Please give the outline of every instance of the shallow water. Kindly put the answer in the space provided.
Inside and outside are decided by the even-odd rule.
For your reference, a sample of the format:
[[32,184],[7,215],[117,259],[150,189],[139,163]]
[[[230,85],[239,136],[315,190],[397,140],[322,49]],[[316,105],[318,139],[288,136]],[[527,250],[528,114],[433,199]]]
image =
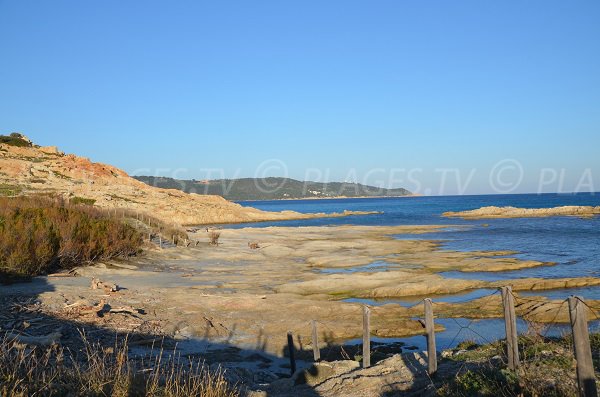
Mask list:
[[[600,216],[589,219],[567,217],[468,220],[441,217],[443,212],[468,210],[488,206],[511,206],[529,208],[547,208],[565,205],[600,205],[600,193],[584,193],[586,194],[498,195],[356,199],[260,201],[239,203],[270,211],[292,210],[305,213],[326,212],[340,212],[344,210],[379,211],[383,213],[372,215],[276,222],[251,223],[251,227],[277,226],[308,226],[349,224],[358,225],[449,225],[441,231],[419,235],[400,235],[395,238],[438,240],[443,249],[466,251],[486,250],[503,251],[517,251],[513,257],[554,263],[554,265],[527,269],[499,272],[444,272],[440,274],[448,278],[476,279],[490,281],[532,277],[549,278],[578,277],[600,277]],[[385,271],[390,268],[380,261],[360,268],[348,269],[325,269],[324,272]],[[590,299],[600,296],[600,287],[592,287],[577,292]],[[234,227],[250,226],[246,224],[229,226]]]
[[[438,351],[454,348],[462,341],[469,340],[481,344],[490,343],[505,338],[505,327],[503,319],[488,319],[474,320],[463,318],[441,318],[435,320],[436,323],[441,324],[446,328],[445,331],[436,333],[436,346]],[[425,336],[417,336],[402,338],[384,338],[372,337],[370,341],[382,343],[395,343],[400,342],[404,343],[406,347],[415,347],[418,351],[423,351],[427,349],[426,340]],[[569,324],[556,324],[541,328],[541,334],[550,337],[558,337],[567,335],[571,332]],[[527,333],[529,325],[518,317],[517,322],[517,329],[519,334]],[[600,332],[600,321],[590,322],[590,332]],[[347,344],[362,344],[362,339],[354,339],[347,342]],[[412,350],[403,348],[404,351]]]
[[[477,289],[469,291],[450,295],[436,295],[432,298],[432,302],[458,303],[470,301],[471,300],[498,293],[498,290],[492,289]],[[413,306],[420,303],[424,297],[410,297],[391,299],[374,299],[352,298],[344,299],[345,302],[366,304],[372,306],[380,306],[386,304],[398,304],[405,307]]]
[[367,265],[358,266],[341,268],[329,268],[319,269],[315,271],[326,274],[335,274],[354,273],[361,272],[370,273],[401,269],[415,269],[422,268],[422,266],[416,265],[405,265],[391,264],[384,261],[376,261]]
[[[444,277],[493,281],[530,277],[549,278],[578,277],[600,277],[600,216],[589,219],[565,217],[468,220],[441,217],[443,212],[475,209],[485,206],[510,206],[528,208],[548,208],[566,205],[600,205],[600,194],[551,194],[387,198],[369,199],[307,200],[244,202],[240,204],[271,211],[292,210],[305,213],[353,211],[378,211],[383,213],[372,215],[235,225],[227,227],[237,227],[355,225],[448,225],[442,230],[421,235],[399,235],[394,237],[400,239],[422,239],[439,241],[442,249],[465,251],[512,251],[517,253],[512,256],[522,259],[552,262],[552,266],[501,272],[466,272],[452,271],[439,273]],[[461,341],[473,340],[479,343],[486,343],[504,338],[504,319],[473,320],[462,318],[457,319],[439,318],[434,321],[445,326],[447,330],[436,335],[438,350],[454,347]],[[543,291],[520,292],[521,295],[545,296],[551,299],[564,299],[572,294],[588,299],[600,299],[600,286]],[[440,302],[461,302],[479,298],[495,292],[491,289],[478,289],[453,295],[435,296],[433,300]],[[375,261],[369,265],[343,269],[322,269],[323,273],[371,272],[387,271],[397,266],[380,261]],[[377,300],[352,298],[345,301],[376,306],[391,303],[409,306],[419,303],[423,297],[408,297],[400,299]],[[422,335],[408,338],[372,338],[374,342],[390,343],[401,342],[422,350],[426,350],[426,340]],[[570,331],[568,324],[551,325],[543,333],[548,336],[560,336]],[[527,332],[527,323],[518,318],[518,332]],[[590,322],[590,331],[600,333],[600,322]],[[362,343],[359,339],[348,343]]]

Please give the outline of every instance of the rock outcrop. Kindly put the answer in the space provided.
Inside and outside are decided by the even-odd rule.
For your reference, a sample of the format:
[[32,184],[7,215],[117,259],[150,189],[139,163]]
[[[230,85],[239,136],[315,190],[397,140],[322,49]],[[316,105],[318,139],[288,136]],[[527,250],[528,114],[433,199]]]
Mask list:
[[442,216],[449,217],[458,217],[466,219],[481,219],[504,218],[537,217],[568,216],[589,217],[600,214],[600,206],[562,206],[550,208],[520,208],[507,206],[507,207],[486,206],[478,209],[456,212],[445,212]]

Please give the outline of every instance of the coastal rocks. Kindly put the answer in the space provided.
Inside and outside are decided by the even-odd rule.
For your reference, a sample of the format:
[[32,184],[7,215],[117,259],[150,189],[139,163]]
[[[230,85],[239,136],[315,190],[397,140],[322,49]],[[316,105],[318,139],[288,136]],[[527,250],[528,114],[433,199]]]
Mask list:
[[513,291],[536,291],[557,289],[570,288],[575,288],[587,286],[600,286],[600,278],[588,277],[579,277],[577,278],[561,278],[553,279],[531,278],[510,280],[506,280],[499,282],[494,282],[489,284],[490,287],[496,287],[498,288],[507,285],[512,286]]
[[45,146],[39,148],[39,151],[46,154],[53,155],[61,156],[65,154],[59,150],[57,146]]
[[354,370],[360,367],[360,365],[357,361],[345,360],[344,361],[320,362],[315,363],[309,368],[299,371],[293,377],[294,382],[296,385],[301,384],[306,384],[310,386],[315,386],[332,377],[342,375]]
[[293,293],[306,295],[317,294],[329,294],[341,296],[345,295],[354,297],[369,298],[416,296],[453,293],[467,289],[476,288],[481,284],[477,281],[455,279],[452,283],[443,283],[443,277],[435,274],[422,274],[417,272],[399,271],[389,271],[387,272],[340,274],[327,275],[315,280],[285,284],[277,288],[277,292]]
[[488,206],[477,209],[458,212],[444,212],[443,217],[458,217],[466,219],[482,219],[505,218],[536,217],[567,216],[590,217],[600,214],[600,206],[562,206],[551,208],[529,208],[505,207]]
[[[401,393],[408,395],[430,396],[435,394],[436,387],[433,381],[427,374],[427,365],[425,355],[420,352],[414,353],[398,354],[379,362],[368,368],[360,368],[355,364],[351,364],[347,367],[342,367],[338,374],[334,369],[336,365],[345,365],[346,362],[324,363],[319,366],[324,369],[328,363],[332,365],[330,376],[324,375],[328,370],[323,370],[323,376],[315,380],[312,386],[308,384],[297,384],[288,380],[276,381],[266,389],[266,395],[283,397],[292,396],[310,395],[326,397],[340,396],[359,397],[376,396]],[[435,381],[439,381],[455,374],[458,367],[456,363],[449,361],[440,363]]]

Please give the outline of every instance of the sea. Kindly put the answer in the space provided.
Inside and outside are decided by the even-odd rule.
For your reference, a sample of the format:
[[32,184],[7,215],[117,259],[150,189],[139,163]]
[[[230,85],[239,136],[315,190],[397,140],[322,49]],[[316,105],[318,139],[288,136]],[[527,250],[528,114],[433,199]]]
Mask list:
[[[468,220],[442,217],[443,212],[471,210],[486,206],[509,206],[525,208],[550,208],[558,206],[600,206],[600,192],[571,194],[470,195],[454,196],[430,196],[336,199],[287,200],[238,202],[239,204],[269,211],[291,210],[303,213],[358,211],[376,211],[376,214],[343,217],[228,225],[234,228],[244,227],[354,225],[446,225],[441,231],[419,235],[396,235],[397,239],[424,239],[440,241],[442,249],[465,251],[516,251],[511,257],[553,263],[553,265],[527,269],[496,272],[465,272],[453,271],[439,273],[450,281],[455,278],[494,281],[508,279],[536,277],[543,278],[587,277],[600,277],[600,218],[558,217]],[[482,338],[493,339],[502,337],[503,328],[501,320],[438,319],[448,330],[438,336],[443,344],[456,345],[459,341],[467,339],[485,342]],[[585,287],[535,292],[528,295],[540,295],[555,299],[564,299],[571,295],[581,296],[585,299],[600,299],[600,287]],[[432,297],[434,301],[455,302],[477,298],[495,292],[483,289],[450,296]],[[415,303],[415,299],[406,298],[380,301],[353,299],[347,301],[375,305],[395,303],[407,306]],[[340,271],[388,271],[386,262],[375,261],[370,266],[353,269],[346,269]],[[565,332],[564,325],[555,325],[546,332],[550,335]],[[424,343],[421,337],[411,338],[407,342],[421,348]],[[528,324],[519,319],[519,327],[523,333]],[[322,269],[323,273],[339,271],[334,269]],[[596,321],[591,324],[598,329],[600,324]],[[464,334],[456,338],[455,332]]]

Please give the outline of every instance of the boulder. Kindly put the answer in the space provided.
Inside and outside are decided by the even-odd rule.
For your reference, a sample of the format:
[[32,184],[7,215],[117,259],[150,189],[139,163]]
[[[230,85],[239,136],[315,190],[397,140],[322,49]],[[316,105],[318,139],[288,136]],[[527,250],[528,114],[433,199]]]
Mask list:
[[319,362],[315,363],[309,368],[296,372],[293,378],[296,385],[302,384],[306,384],[310,386],[314,386],[319,384],[332,377],[341,375],[352,371],[360,367],[358,361],[344,360],[343,361],[325,362]]

